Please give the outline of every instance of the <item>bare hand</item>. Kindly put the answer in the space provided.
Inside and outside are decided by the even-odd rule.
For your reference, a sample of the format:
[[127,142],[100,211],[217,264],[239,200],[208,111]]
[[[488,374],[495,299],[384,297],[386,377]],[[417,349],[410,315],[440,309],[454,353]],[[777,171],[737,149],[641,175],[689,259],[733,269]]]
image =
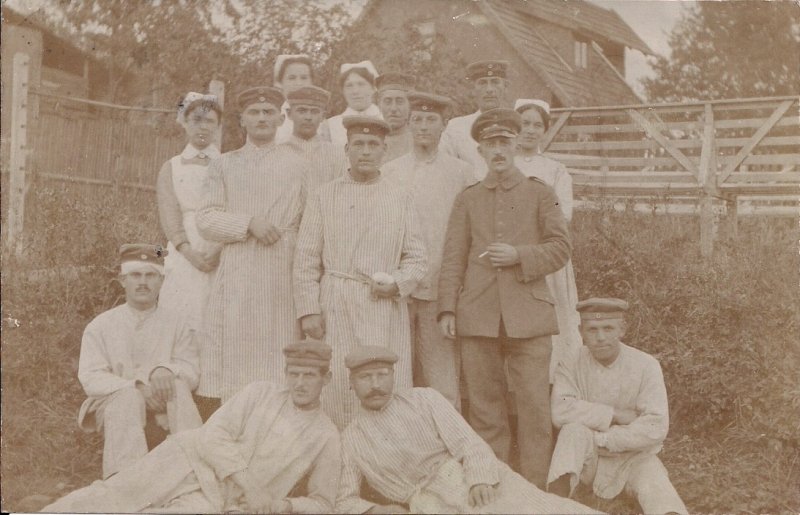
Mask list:
[[441,331],[444,336],[451,339],[455,338],[456,334],[456,321],[454,313],[444,313],[439,320],[438,324]]
[[375,505],[365,513],[372,514],[404,514],[409,513],[407,509],[400,505],[392,504],[388,505]]
[[612,424],[621,425],[627,425],[633,422],[638,416],[637,411],[630,409],[622,409],[614,408],[614,411],[612,419]]
[[152,411],[158,413],[162,413],[166,411],[166,403],[162,401],[155,395],[155,391],[150,386],[143,383],[137,383],[136,388],[142,395],[145,401],[147,408]]
[[399,288],[395,282],[387,284],[382,284],[372,281],[371,288],[371,294],[376,297],[383,298],[393,298],[399,294]]
[[150,386],[157,399],[164,403],[175,398],[175,376],[173,372],[164,367],[157,367],[150,373]]
[[278,241],[281,237],[279,230],[264,217],[253,217],[249,223],[248,230],[251,234],[263,243],[267,245],[271,245]]
[[492,243],[487,246],[488,257],[493,267],[501,267],[512,266],[520,262],[519,254],[516,248],[508,244],[502,243]]
[[300,320],[303,333],[315,339],[320,340],[324,338],[325,332],[324,320],[321,314],[311,314],[303,317]]
[[214,260],[208,260],[204,254],[193,249],[190,243],[185,243],[180,246],[180,252],[194,267],[203,272],[208,273],[214,270],[218,263],[218,257]]
[[257,487],[252,480],[249,473],[244,469],[233,474],[231,478],[241,491],[243,499],[239,501],[244,504],[243,508],[253,513],[272,513],[271,506],[273,502],[271,497],[266,489]]
[[469,500],[470,506],[481,508],[495,501],[497,495],[495,486],[484,484],[476,484],[471,487],[469,493]]

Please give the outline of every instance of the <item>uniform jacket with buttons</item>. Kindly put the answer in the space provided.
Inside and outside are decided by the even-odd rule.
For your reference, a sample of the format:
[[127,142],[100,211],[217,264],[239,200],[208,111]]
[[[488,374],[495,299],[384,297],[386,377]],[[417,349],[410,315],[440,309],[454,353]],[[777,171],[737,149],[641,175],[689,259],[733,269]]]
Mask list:
[[[481,182],[466,189],[456,199],[449,221],[439,282],[439,313],[455,312],[457,335],[464,336],[499,337],[501,317],[508,337],[530,338],[558,333],[558,329],[553,298],[545,282],[545,276],[562,268],[570,258],[571,245],[566,222],[552,188],[535,178],[527,178],[516,167],[501,177],[492,172]],[[513,266],[494,268],[488,256],[478,257],[494,242],[510,244],[518,250],[520,262]]]

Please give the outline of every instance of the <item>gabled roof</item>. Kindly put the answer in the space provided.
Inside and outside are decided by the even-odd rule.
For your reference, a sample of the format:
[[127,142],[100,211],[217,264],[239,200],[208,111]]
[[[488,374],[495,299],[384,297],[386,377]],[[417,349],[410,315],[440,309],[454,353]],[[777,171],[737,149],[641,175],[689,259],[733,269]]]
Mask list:
[[588,35],[596,35],[603,39],[624,45],[640,51],[645,54],[652,55],[652,51],[620,16],[614,11],[583,0],[489,0],[493,7],[503,8],[507,10],[511,9],[564,27]]
[[[559,102],[565,106],[605,105],[619,103],[637,103],[642,102],[617,70],[604,58],[590,60],[595,64],[588,69],[578,70],[567,61],[572,56],[562,57],[548,39],[548,35],[537,29],[530,13],[519,11],[518,7],[525,4],[520,0],[490,0],[477,2],[480,9],[517,51],[521,58],[531,66],[548,85]],[[588,52],[599,52],[593,45]],[[628,97],[624,102],[620,102],[620,96]]]

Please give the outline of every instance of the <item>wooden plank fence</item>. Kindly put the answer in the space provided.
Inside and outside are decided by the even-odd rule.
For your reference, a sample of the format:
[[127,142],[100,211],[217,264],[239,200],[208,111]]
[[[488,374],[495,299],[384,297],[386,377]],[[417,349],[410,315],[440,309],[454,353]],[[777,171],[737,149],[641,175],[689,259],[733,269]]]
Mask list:
[[543,138],[542,151],[566,165],[573,178],[575,194],[591,203],[600,199],[634,199],[642,197],[665,197],[676,203],[686,199],[697,204],[701,223],[701,249],[704,255],[711,254],[716,226],[715,204],[724,202],[734,234],[740,198],[780,203],[793,202],[795,210],[800,196],[800,119],[798,115],[798,97],[774,97],[663,104],[557,109],[552,112],[553,123]]
[[[154,195],[157,175],[164,161],[178,153],[186,142],[183,131],[175,122],[175,110],[158,108],[119,105],[87,99],[68,97],[45,92],[28,82],[28,54],[18,53],[14,58],[10,153],[7,167],[3,166],[3,172],[8,174],[7,216],[3,224],[3,252],[21,252],[26,214],[26,199],[31,188],[64,184],[77,185],[82,196],[102,195],[112,189],[130,189],[149,192]],[[224,83],[214,80],[208,87],[224,101]],[[38,98],[36,116],[31,116],[27,108],[33,98]]]

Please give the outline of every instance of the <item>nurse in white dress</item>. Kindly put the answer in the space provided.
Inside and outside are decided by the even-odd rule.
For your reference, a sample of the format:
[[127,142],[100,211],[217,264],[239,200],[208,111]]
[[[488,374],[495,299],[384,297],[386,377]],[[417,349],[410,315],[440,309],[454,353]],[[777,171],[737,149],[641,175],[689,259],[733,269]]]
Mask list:
[[[282,54],[277,57],[274,66],[273,85],[281,90],[285,98],[288,98],[288,94],[302,87],[313,85],[314,75],[312,59],[307,54]],[[275,138],[275,143],[283,143],[289,141],[293,132],[293,123],[288,113],[289,105],[288,101],[284,101],[281,110],[285,117],[282,125],[278,127]]]
[[347,133],[342,123],[343,118],[347,116],[365,116],[382,119],[382,115],[378,106],[374,103],[375,87],[375,79],[379,73],[369,60],[356,63],[346,63],[341,65],[339,83],[348,107],[340,114],[332,117],[320,126],[320,134],[329,138],[332,143],[340,148],[344,148],[347,141]]
[[[515,108],[522,118],[522,127],[517,140],[517,151],[514,163],[525,176],[538,178],[555,189],[564,216],[569,223],[572,217],[573,201],[572,180],[564,165],[540,154],[539,142],[549,127],[549,103],[536,99],[518,99],[515,104]],[[580,318],[575,308],[578,298],[573,267],[570,259],[564,268],[546,276],[546,281],[556,301],[556,311],[560,334],[552,336],[553,346],[550,369],[550,379],[552,383],[557,364],[570,354],[576,354],[582,343],[579,331]]]
[[183,316],[195,332],[199,329],[215,270],[219,261],[221,245],[204,239],[199,235],[195,220],[196,211],[202,203],[209,162],[221,154],[213,142],[220,126],[222,110],[215,96],[190,92],[180,105],[177,119],[186,131],[188,142],[182,153],[164,163],[159,173],[157,189],[160,222],[168,241],[169,254],[165,260],[165,278],[159,297],[159,306],[164,306]]

